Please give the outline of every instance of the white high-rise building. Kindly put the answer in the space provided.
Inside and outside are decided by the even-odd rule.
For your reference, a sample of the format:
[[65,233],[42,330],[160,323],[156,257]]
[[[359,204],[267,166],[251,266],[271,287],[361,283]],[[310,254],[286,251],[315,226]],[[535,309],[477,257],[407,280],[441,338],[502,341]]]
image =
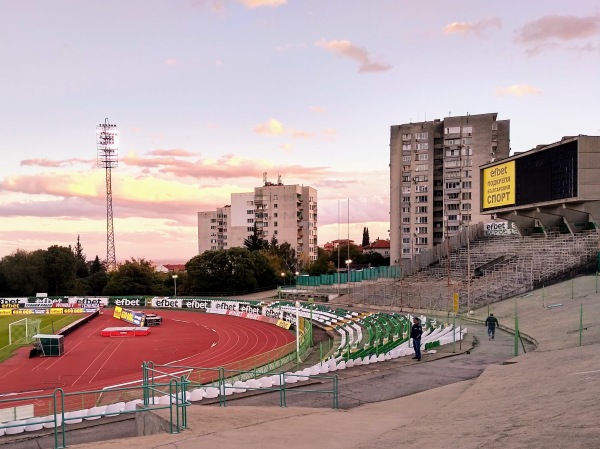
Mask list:
[[255,225],[259,237],[269,241],[274,237],[280,244],[286,242],[294,249],[299,260],[313,261],[317,259],[317,189],[299,185],[283,185],[280,180],[276,183],[266,182],[266,175],[263,187],[256,187],[253,192],[231,194],[231,204],[220,208],[215,211],[198,212],[198,250],[199,254],[207,250],[218,250],[244,246],[244,240],[253,234]]
[[497,120],[497,113],[449,117],[439,120],[404,124],[391,127],[390,150],[390,265],[399,265],[401,261],[443,242],[446,237],[456,234],[463,226],[489,219],[480,213],[480,193],[479,166],[509,156],[510,148],[509,140],[510,120]]

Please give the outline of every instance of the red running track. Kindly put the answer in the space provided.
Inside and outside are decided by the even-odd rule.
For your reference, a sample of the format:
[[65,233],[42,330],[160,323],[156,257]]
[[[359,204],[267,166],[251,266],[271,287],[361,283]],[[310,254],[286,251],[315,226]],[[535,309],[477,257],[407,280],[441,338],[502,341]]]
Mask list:
[[23,392],[38,392],[62,388],[66,391],[97,390],[107,386],[141,380],[143,361],[153,361],[156,365],[167,364],[208,368],[222,366],[258,355],[283,346],[294,341],[294,335],[289,331],[270,324],[238,317],[194,312],[161,310],[162,324],[151,328],[150,335],[141,337],[102,337],[99,332],[106,327],[131,326],[104,313],[65,338],[65,353],[59,357],[48,357],[28,358],[29,348],[24,348],[0,365],[0,394]]

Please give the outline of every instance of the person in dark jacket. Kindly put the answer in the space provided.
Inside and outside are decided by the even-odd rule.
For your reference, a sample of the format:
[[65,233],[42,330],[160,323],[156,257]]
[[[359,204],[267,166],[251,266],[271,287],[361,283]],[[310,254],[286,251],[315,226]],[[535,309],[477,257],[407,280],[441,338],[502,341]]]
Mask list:
[[499,323],[496,317],[494,317],[493,313],[490,313],[490,314],[485,321],[485,325],[487,326],[489,340],[493,340],[495,335],[495,329],[499,324]]
[[421,361],[421,353],[420,349],[421,343],[422,328],[419,317],[414,317],[410,335],[413,341],[413,345],[415,353],[415,356],[412,358]]

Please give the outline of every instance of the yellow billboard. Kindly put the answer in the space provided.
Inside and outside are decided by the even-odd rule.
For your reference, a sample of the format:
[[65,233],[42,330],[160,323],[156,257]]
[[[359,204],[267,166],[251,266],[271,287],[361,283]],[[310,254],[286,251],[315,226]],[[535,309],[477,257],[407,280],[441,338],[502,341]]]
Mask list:
[[482,170],[482,209],[496,208],[515,204],[515,160],[496,165]]

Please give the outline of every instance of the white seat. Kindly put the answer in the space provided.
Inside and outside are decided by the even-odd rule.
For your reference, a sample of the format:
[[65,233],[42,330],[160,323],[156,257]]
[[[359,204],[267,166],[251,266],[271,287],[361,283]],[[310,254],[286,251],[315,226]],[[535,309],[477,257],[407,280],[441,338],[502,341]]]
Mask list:
[[378,358],[376,358],[378,362],[382,362],[386,360],[385,354],[378,354],[380,355],[376,357]]
[[124,410],[125,406],[125,402],[119,402],[117,403],[108,405],[106,408],[106,416],[108,417],[112,416],[116,416],[122,412]]
[[272,381],[274,386],[278,386],[282,385],[282,380],[280,375],[272,375],[271,378]]
[[[49,415],[44,417],[43,418],[44,421],[50,421],[42,423],[44,428],[53,429],[55,426],[54,419],[54,415]],[[61,426],[62,424],[62,416],[59,412],[56,415],[56,426]]]
[[16,426],[14,427],[10,427],[5,429],[5,433],[6,435],[10,435],[22,433],[25,431],[25,420],[17,420],[15,421],[11,421],[7,423],[4,424],[7,425]]
[[345,360],[341,360],[336,366],[336,370],[342,370],[346,368],[347,366],[347,362]]
[[370,360],[369,356],[365,356],[362,360],[362,365],[366,365],[370,364]]
[[85,410],[81,410],[73,411],[65,413],[64,417],[64,421],[66,425],[80,423],[82,422],[84,417],[87,415],[88,411],[87,409],[83,409]]
[[[267,376],[259,379],[255,379],[256,382],[258,382],[258,387],[255,388],[270,388],[272,387],[274,383],[272,377],[273,376]],[[252,382],[252,385],[254,385],[254,382]],[[250,383],[247,384],[250,386]]]
[[286,384],[289,384],[298,382],[298,376],[296,376],[290,373],[286,373],[284,377],[285,379]]
[[168,405],[171,401],[171,396],[167,395],[166,395],[155,398],[155,404],[162,405]]
[[233,385],[229,383],[226,383],[219,388],[221,388],[220,392],[226,396],[231,395],[234,393]]
[[25,429],[24,429],[26,432],[33,431],[41,430],[43,428],[43,424],[39,422],[44,420],[44,418],[42,417],[32,417],[34,418],[30,418],[25,421]]
[[139,399],[135,399],[127,402],[125,404],[123,411],[127,412],[131,411],[135,411],[137,409],[137,405],[139,404],[143,404],[143,400]]
[[234,393],[243,393],[247,391],[247,386],[246,382],[240,381],[236,381],[233,385],[234,389]]
[[205,398],[209,399],[216,398],[219,396],[219,389],[216,387],[207,387],[205,391],[204,399]]
[[[98,407],[93,407],[89,409],[88,414],[84,419],[89,420],[93,420],[101,418],[105,413],[107,408],[107,406],[96,406]],[[91,415],[101,415],[99,416],[89,416]]]
[[354,366],[358,366],[362,365],[362,358],[358,357],[359,358],[354,359]]
[[268,386],[272,385],[272,380],[271,382],[268,376],[263,378],[257,379],[249,379],[246,383],[247,388],[250,389],[261,388],[263,380],[269,379],[270,385]]
[[349,368],[350,368],[354,367],[355,363],[354,359],[349,359],[346,363],[346,367]]
[[178,400],[180,405],[184,403],[185,402],[189,401],[190,393],[186,391],[184,395],[180,392],[176,395],[172,395],[171,397],[171,401],[173,404],[177,404]]
[[5,430],[4,428],[0,428],[0,436],[3,436],[5,434]]
[[370,360],[369,358],[370,363],[376,363],[380,361],[378,355],[373,354],[372,356],[371,354]]
[[202,399],[205,395],[205,390],[201,388],[200,388],[192,390],[192,391],[189,398],[190,402],[194,402],[202,400]]
[[318,364],[310,368],[310,374],[312,375],[316,375],[320,374],[320,365]]

